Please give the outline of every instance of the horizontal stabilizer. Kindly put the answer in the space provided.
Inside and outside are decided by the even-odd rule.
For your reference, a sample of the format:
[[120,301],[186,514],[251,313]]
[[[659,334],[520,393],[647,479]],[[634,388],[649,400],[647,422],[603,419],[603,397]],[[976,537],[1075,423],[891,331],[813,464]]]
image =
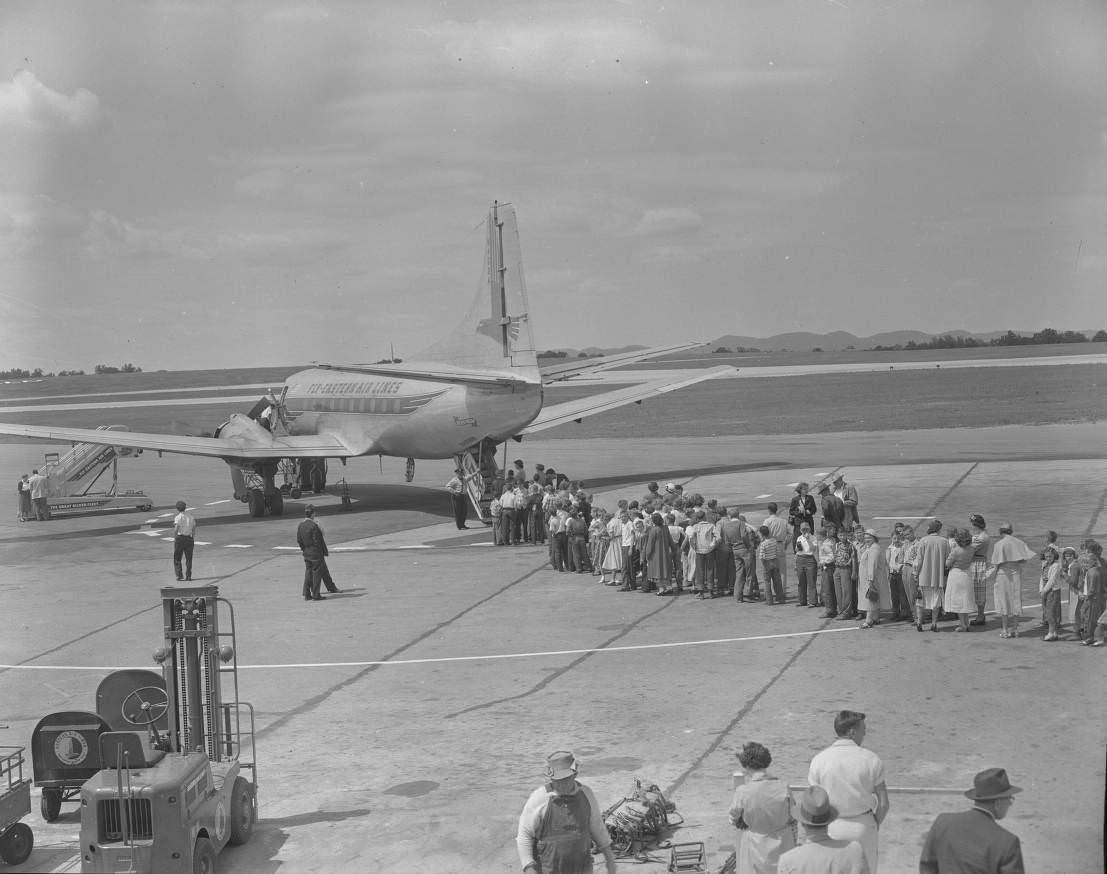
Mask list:
[[688,371],[688,375],[675,380],[668,378],[625,388],[543,408],[537,418],[519,433],[521,437],[633,403],[731,373],[736,369],[729,366],[720,366],[711,369]]
[[313,365],[321,369],[406,379],[459,384],[495,385],[504,386],[534,384],[509,371],[479,370],[454,367],[445,363],[435,363],[422,367],[418,366],[370,365],[339,365],[319,364]]
[[292,457],[315,458],[353,456],[346,445],[331,435],[274,436],[253,422],[256,432],[228,438],[194,437],[175,435],[45,426],[30,426],[0,423],[0,434],[34,438],[128,447],[161,452],[224,458],[255,458]]
[[586,359],[578,359],[567,362],[543,366],[540,368],[543,384],[549,384],[583,375],[590,375],[601,371],[654,357],[703,345],[696,342],[685,342],[667,346],[657,347]]

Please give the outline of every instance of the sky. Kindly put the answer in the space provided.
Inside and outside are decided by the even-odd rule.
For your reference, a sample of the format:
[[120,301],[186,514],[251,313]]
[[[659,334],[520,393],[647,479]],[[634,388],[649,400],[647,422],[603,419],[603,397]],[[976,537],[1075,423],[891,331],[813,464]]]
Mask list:
[[416,353],[460,320],[480,280],[484,241],[481,224],[493,199],[516,207],[537,348],[709,341],[726,333],[763,337],[794,330],[853,332],[1107,328],[1107,5],[1098,0],[772,0],[472,2],[50,2],[35,0],[0,5],[0,368],[91,369],[98,363],[174,370],[373,360]]

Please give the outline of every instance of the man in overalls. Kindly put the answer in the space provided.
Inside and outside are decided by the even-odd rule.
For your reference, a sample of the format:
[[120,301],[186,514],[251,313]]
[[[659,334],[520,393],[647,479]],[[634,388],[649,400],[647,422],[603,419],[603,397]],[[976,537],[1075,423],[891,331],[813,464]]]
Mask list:
[[591,845],[594,841],[605,860],[607,874],[616,874],[616,863],[610,837],[602,819],[602,811],[591,789],[576,781],[578,767],[572,752],[556,751],[547,758],[546,774],[548,782],[534,790],[528,799],[520,816],[516,841],[518,854],[524,874],[591,874],[593,867]]

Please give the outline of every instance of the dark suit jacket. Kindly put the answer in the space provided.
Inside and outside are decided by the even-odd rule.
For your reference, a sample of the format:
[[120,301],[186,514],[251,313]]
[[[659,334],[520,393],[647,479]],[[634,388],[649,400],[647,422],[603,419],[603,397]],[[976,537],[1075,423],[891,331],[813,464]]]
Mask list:
[[305,558],[318,559],[327,555],[328,551],[322,531],[313,519],[304,519],[297,528],[297,540]]
[[989,813],[978,809],[971,809],[958,813],[943,813],[936,818],[924,843],[919,865],[920,874],[1025,874],[1019,839],[998,824]]

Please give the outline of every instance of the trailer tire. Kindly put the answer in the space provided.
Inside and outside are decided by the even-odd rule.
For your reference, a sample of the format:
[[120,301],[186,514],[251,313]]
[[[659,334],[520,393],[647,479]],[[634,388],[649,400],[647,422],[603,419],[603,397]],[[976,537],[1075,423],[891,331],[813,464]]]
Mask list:
[[230,835],[227,843],[234,845],[241,845],[247,843],[252,835],[256,818],[256,803],[253,788],[249,781],[240,776],[234,780],[230,802]]
[[0,838],[0,858],[9,865],[13,866],[22,864],[29,857],[34,845],[34,839],[33,832],[29,826],[21,822],[16,822]]
[[60,790],[47,788],[42,790],[40,805],[40,810],[43,820],[49,823],[56,821],[59,817],[64,793]]
[[199,837],[195,844],[193,854],[193,864],[192,868],[193,874],[215,874],[216,868],[216,853],[210,840],[205,837]]
[[247,500],[250,514],[252,517],[259,518],[265,516],[265,497],[263,492],[259,489],[251,489],[248,493]]

